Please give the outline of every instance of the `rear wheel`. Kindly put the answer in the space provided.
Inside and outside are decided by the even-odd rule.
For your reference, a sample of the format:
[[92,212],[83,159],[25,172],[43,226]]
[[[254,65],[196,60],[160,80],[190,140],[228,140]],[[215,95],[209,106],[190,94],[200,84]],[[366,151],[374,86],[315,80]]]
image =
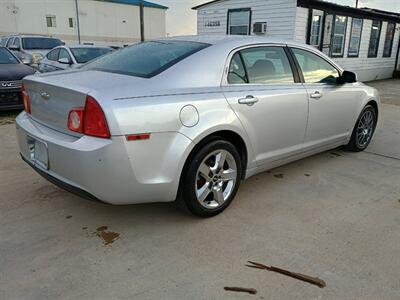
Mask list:
[[374,107],[368,104],[363,110],[360,115],[353,130],[351,138],[349,142],[345,147],[346,150],[355,152],[359,152],[365,150],[368,146],[374,134],[377,123],[377,113]]
[[183,175],[181,190],[181,196],[184,203],[191,213],[201,217],[209,217],[214,216],[222,212],[233,200],[239,187],[242,176],[242,166],[240,157],[236,148],[229,142],[222,140],[214,140],[201,148],[192,158],[188,163],[185,173]]

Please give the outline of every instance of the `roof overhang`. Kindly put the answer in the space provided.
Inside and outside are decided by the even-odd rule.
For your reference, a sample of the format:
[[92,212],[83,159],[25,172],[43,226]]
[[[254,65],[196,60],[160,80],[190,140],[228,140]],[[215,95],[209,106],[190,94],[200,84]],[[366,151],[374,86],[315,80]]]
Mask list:
[[371,19],[384,21],[388,21],[400,23],[400,14],[398,13],[386,11],[367,8],[356,8],[348,6],[345,6],[334,3],[318,0],[297,0],[297,6],[306,8],[322,10],[334,14],[341,14],[347,16],[358,18]]
[[141,2],[142,2],[144,7],[155,8],[164,9],[168,9],[168,7],[161,5],[160,4],[147,1],[137,0],[96,0],[94,1],[107,2],[119,4],[124,4],[129,5],[140,6]]
[[214,1],[210,1],[196,6],[192,7],[193,10],[196,10],[205,6],[213,4],[218,2],[225,1],[227,0],[212,0]]

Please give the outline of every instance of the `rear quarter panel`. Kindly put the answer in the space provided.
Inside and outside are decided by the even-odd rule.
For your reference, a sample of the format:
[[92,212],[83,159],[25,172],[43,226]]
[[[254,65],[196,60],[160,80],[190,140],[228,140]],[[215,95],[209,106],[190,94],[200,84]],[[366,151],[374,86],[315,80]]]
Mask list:
[[[156,96],[114,100],[111,108],[112,112],[109,116],[109,123],[114,127],[113,132],[120,135],[147,133],[178,132],[189,138],[195,145],[208,136],[218,131],[228,130],[236,133],[241,136],[247,146],[248,158],[248,168],[253,167],[254,155],[247,136],[242,125],[233,111],[230,107],[219,87],[207,89],[207,93],[202,89],[193,89],[189,91],[180,91],[180,93],[161,96]],[[190,119],[195,121],[191,124],[184,124],[184,117],[181,112],[186,106],[191,106]],[[186,156],[181,158],[186,160]]]

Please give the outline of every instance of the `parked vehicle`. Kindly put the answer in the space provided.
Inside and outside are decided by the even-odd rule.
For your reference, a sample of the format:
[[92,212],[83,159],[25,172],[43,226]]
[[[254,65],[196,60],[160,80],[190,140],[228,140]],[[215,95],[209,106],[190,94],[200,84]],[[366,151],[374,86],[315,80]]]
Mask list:
[[44,73],[49,72],[61,70],[65,70],[69,68],[75,68],[80,66],[94,59],[109,53],[113,51],[113,49],[108,47],[103,47],[84,45],[78,45],[76,46],[63,46],[57,47],[52,50],[40,61],[39,66],[39,71]]
[[9,49],[24,63],[32,66],[37,68],[39,61],[53,48],[64,44],[61,40],[44,36],[13,35],[13,36],[2,37],[2,45],[7,47]]
[[258,173],[316,153],[343,145],[350,151],[361,151],[367,148],[373,136],[378,119],[380,99],[376,90],[357,81],[354,73],[342,69],[328,57],[312,47],[306,45],[261,37],[213,37],[199,36],[150,41],[131,46],[98,59],[77,70],[59,73],[41,75],[24,79],[26,110],[17,117],[17,134],[22,158],[43,176],[65,188],[84,196],[113,204],[180,201],[193,213],[203,217],[213,216],[223,211],[233,200],[242,180]]
[[36,71],[32,68],[25,65],[21,62],[6,48],[0,46],[0,110],[19,109],[23,108],[23,105],[21,95],[22,78],[28,75],[33,75]]

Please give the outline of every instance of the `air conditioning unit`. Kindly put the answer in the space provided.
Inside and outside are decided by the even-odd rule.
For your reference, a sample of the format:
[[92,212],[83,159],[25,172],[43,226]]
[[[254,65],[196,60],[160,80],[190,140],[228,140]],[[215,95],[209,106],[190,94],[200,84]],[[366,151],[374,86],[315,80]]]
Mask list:
[[267,22],[255,22],[253,26],[253,33],[258,34],[265,34],[267,30]]

